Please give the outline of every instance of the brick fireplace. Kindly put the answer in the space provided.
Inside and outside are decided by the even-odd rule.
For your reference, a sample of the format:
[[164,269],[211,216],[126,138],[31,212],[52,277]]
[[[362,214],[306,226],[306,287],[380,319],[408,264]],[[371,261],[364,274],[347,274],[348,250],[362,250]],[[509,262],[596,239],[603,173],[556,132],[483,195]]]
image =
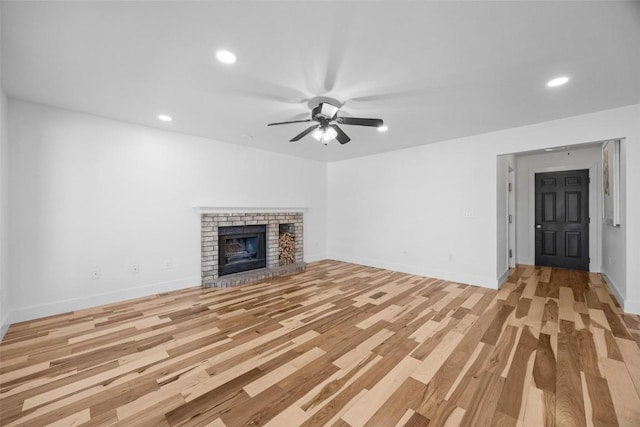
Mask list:
[[[202,286],[207,287],[227,287],[282,275],[304,271],[305,265],[303,258],[303,211],[281,211],[261,209],[247,209],[235,212],[225,211],[219,208],[195,208],[200,213],[201,227],[201,266]],[[264,231],[264,256],[266,262],[260,264],[250,257],[255,257],[254,243],[250,240],[251,232],[262,227]],[[246,265],[253,269],[236,273],[236,260],[246,258]]]

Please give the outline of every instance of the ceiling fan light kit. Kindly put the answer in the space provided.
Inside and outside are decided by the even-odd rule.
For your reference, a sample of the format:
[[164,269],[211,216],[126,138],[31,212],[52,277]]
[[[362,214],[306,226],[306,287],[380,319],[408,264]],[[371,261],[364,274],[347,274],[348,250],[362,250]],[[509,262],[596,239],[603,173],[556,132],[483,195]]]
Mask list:
[[351,140],[338,125],[354,125],[381,128],[384,124],[382,119],[361,118],[347,117],[337,117],[340,107],[327,102],[322,102],[311,110],[311,119],[271,123],[268,126],[296,123],[311,122],[317,122],[300,133],[291,139],[290,142],[296,142],[310,133],[313,138],[327,145],[330,140],[337,139],[340,144],[346,144]]
[[318,141],[323,142],[327,146],[328,142],[336,138],[337,133],[334,129],[330,127],[325,129],[326,128],[317,127],[312,134],[312,137]]

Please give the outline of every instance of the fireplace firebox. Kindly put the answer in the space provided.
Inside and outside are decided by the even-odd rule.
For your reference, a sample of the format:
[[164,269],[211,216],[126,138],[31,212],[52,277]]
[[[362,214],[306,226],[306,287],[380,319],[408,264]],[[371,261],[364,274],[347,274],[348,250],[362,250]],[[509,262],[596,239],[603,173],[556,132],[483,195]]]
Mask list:
[[219,227],[218,236],[219,258],[218,274],[221,276],[266,267],[266,225],[254,225],[252,226],[239,226]]

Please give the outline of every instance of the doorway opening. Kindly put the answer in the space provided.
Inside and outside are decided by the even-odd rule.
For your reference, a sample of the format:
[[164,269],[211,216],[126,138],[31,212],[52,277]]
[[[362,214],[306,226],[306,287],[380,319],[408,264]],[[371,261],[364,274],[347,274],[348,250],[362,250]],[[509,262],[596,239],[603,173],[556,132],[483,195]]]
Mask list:
[[[498,285],[502,284],[507,276],[507,269],[519,264],[524,265],[536,265],[536,253],[537,225],[535,207],[536,202],[535,191],[536,174],[588,170],[588,177],[587,181],[588,193],[581,195],[589,206],[583,211],[587,213],[588,233],[588,241],[583,242],[589,247],[578,256],[578,241],[586,237],[574,234],[562,237],[565,247],[569,244],[570,254],[580,258],[584,256],[587,260],[588,266],[574,267],[569,268],[582,268],[591,272],[601,272],[603,267],[602,182],[602,141],[548,149],[541,149],[504,154],[497,156],[497,167],[498,213],[497,217],[498,233],[497,269]],[[508,191],[507,186],[509,182],[513,183],[512,192]],[[515,204],[511,204],[510,197],[515,198]],[[510,248],[514,258],[509,258]],[[509,170],[509,166],[513,167],[514,171]],[[548,232],[545,237],[551,237]],[[573,199],[578,196],[570,195]]]

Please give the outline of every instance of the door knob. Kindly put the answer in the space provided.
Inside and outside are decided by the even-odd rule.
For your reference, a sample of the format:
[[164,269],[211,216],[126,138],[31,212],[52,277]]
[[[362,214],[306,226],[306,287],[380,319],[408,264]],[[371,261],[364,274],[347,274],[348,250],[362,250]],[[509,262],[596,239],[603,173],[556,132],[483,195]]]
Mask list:
[[537,229],[541,229],[542,227],[542,225],[538,224],[536,226]]

